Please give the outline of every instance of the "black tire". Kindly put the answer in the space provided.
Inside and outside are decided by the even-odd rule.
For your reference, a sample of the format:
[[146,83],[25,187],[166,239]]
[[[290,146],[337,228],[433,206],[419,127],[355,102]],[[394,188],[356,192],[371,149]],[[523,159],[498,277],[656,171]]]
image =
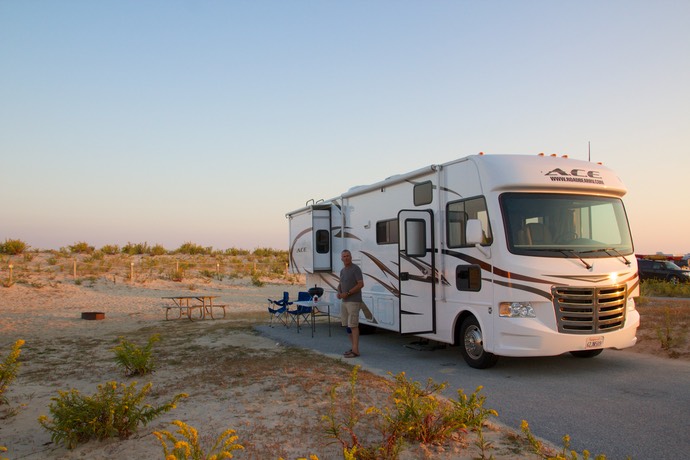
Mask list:
[[679,284],[680,280],[679,277],[675,276],[671,276],[669,279],[669,282],[674,285],[675,285]]
[[483,343],[483,336],[480,325],[474,316],[469,316],[461,324],[458,344],[460,347],[461,353],[464,359],[469,366],[478,369],[484,369],[492,367],[498,360],[498,356],[484,350]]
[[572,356],[579,358],[592,358],[597,356],[602,353],[603,349],[596,349],[592,350],[586,350],[572,351],[570,352]]

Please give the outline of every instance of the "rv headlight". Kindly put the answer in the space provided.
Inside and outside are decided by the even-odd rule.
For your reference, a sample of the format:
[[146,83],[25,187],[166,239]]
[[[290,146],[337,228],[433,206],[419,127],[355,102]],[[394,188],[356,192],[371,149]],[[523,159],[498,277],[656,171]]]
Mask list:
[[532,318],[536,317],[534,310],[530,302],[503,302],[499,304],[499,316],[504,317],[527,318]]

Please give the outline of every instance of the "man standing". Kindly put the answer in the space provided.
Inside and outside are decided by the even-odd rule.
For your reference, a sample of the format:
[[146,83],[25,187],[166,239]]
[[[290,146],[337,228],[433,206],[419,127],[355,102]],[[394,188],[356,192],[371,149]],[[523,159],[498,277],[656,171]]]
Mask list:
[[344,357],[349,358],[357,357],[360,355],[359,348],[359,313],[363,306],[361,291],[364,285],[363,277],[361,269],[352,263],[352,256],[350,250],[343,250],[341,253],[341,259],[344,265],[340,273],[340,282],[338,286],[338,291],[337,298],[342,300],[341,307],[341,325],[347,328],[351,344],[351,349],[344,353]]

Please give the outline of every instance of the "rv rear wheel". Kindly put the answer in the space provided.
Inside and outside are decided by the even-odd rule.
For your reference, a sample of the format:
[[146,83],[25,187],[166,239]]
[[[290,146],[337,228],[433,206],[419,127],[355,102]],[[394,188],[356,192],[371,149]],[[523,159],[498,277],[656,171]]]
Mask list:
[[497,361],[499,357],[484,350],[483,343],[483,337],[481,328],[477,320],[474,316],[468,316],[462,323],[460,330],[460,342],[461,352],[466,363],[471,367],[479,369],[491,368]]

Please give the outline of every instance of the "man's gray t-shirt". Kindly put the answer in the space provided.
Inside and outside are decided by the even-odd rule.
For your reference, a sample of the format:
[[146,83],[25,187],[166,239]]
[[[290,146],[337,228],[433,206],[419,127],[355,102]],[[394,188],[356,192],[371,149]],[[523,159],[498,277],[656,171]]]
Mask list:
[[[356,265],[352,264],[348,267],[344,267],[340,273],[340,292],[346,293],[357,285],[358,281],[363,281],[363,277],[361,269]],[[341,300],[344,302],[362,302],[362,295],[360,290],[359,292],[354,293]]]

